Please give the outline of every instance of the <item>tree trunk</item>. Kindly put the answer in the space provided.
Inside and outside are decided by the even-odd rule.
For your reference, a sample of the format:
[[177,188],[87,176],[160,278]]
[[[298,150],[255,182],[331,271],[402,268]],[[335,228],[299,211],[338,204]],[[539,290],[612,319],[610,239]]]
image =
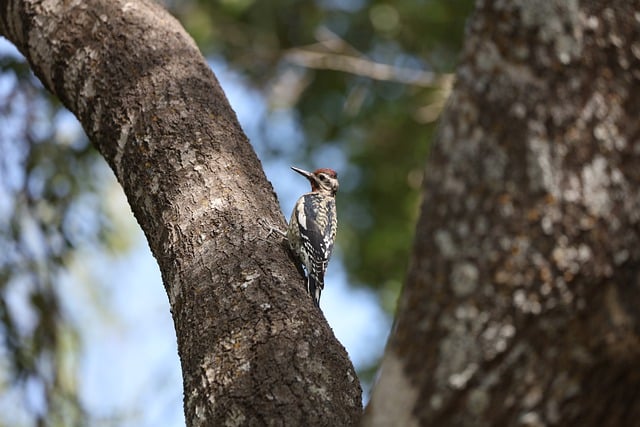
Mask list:
[[366,415],[366,425],[428,425],[635,426],[640,418],[640,310],[640,97],[640,3],[636,1],[590,1],[541,0],[504,2],[482,1],[471,20],[457,81],[426,171],[423,202],[408,281],[400,301],[399,315],[384,358],[382,373]]
[[186,425],[353,425],[361,414],[361,391],[353,366],[322,315],[305,293],[301,280],[282,243],[256,220],[284,229],[284,221],[272,189],[218,82],[189,36],[168,13],[152,1],[98,0],[0,0],[0,33],[13,42],[27,58],[37,76],[79,119],[88,135],[114,171],[158,261],[174,319],[183,374]]

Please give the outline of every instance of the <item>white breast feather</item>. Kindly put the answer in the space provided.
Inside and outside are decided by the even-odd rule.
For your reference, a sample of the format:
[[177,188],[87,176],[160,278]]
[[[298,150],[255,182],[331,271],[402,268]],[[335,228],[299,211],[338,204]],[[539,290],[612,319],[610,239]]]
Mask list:
[[297,204],[297,213],[298,221],[301,227],[305,229],[307,228],[306,220],[306,216],[304,212],[304,208],[302,203]]

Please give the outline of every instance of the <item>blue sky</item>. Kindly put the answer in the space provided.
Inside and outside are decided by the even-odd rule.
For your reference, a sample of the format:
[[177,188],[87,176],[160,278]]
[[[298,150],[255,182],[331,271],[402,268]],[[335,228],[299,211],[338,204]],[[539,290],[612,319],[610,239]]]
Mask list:
[[[80,394],[89,411],[106,425],[129,426],[183,426],[182,397],[182,383],[174,333],[167,297],[163,288],[158,267],[130,210],[122,191],[108,167],[104,163],[97,175],[104,193],[99,196],[106,200],[119,232],[125,233],[132,243],[127,253],[109,254],[95,248],[87,248],[77,256],[63,282],[65,309],[79,327],[83,345],[76,367],[79,377]],[[244,129],[262,160],[267,176],[273,185],[287,219],[297,197],[308,190],[308,183],[288,168],[300,150],[304,137],[291,110],[269,111],[261,94],[252,89],[220,60],[213,60],[211,64]],[[373,293],[365,289],[349,287],[338,249],[330,265],[320,306],[338,338],[346,348],[357,368],[370,364],[382,353],[391,322],[379,306]],[[306,168],[331,167],[339,171],[348,166],[348,159],[334,146],[328,150],[322,150],[306,163],[295,165]],[[260,127],[268,114],[269,132],[282,142],[282,155],[276,159],[264,159]],[[83,131],[69,113],[61,119],[63,130],[72,135]],[[16,407],[17,396],[0,396],[0,412]],[[4,39],[0,39],[0,55],[16,52]],[[29,393],[30,407],[39,407],[37,388]]]

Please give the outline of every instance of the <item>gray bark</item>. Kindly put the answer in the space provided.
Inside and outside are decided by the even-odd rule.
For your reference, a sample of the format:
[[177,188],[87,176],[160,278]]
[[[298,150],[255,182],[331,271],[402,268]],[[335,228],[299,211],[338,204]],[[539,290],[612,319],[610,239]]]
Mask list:
[[640,1],[480,1],[470,22],[464,52],[449,106],[442,120],[438,140],[428,161],[422,206],[409,276],[399,304],[399,315],[384,358],[382,374],[366,413],[366,425],[427,425],[636,426],[640,415],[640,208]]
[[13,42],[26,57],[37,76],[79,119],[88,135],[114,171],[159,263],[174,320],[183,375],[184,403],[187,425],[347,425],[355,423],[361,413],[361,391],[353,366],[323,317],[304,292],[299,275],[278,238],[268,235],[256,218],[283,229],[284,220],[271,187],[218,82],[189,36],[167,12],[151,1],[99,0],[0,0],[0,33]]

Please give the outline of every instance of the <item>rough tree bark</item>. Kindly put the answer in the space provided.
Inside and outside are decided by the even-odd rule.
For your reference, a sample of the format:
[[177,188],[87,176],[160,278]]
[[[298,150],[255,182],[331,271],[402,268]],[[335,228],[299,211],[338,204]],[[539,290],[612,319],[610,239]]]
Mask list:
[[479,1],[477,10],[471,20],[457,81],[426,171],[423,203],[408,280],[399,307],[399,315],[383,361],[382,374],[366,413],[366,425],[490,425],[635,426],[640,418],[640,237],[640,1],[546,1]]
[[321,314],[304,294],[299,275],[276,237],[266,238],[268,232],[256,219],[284,228],[284,220],[271,187],[219,84],[190,37],[164,9],[149,0],[0,0],[0,33],[13,42],[27,58],[37,76],[79,119],[86,132],[115,173],[159,263],[174,319],[183,375],[186,425],[351,425],[361,414],[361,391],[353,366]]

